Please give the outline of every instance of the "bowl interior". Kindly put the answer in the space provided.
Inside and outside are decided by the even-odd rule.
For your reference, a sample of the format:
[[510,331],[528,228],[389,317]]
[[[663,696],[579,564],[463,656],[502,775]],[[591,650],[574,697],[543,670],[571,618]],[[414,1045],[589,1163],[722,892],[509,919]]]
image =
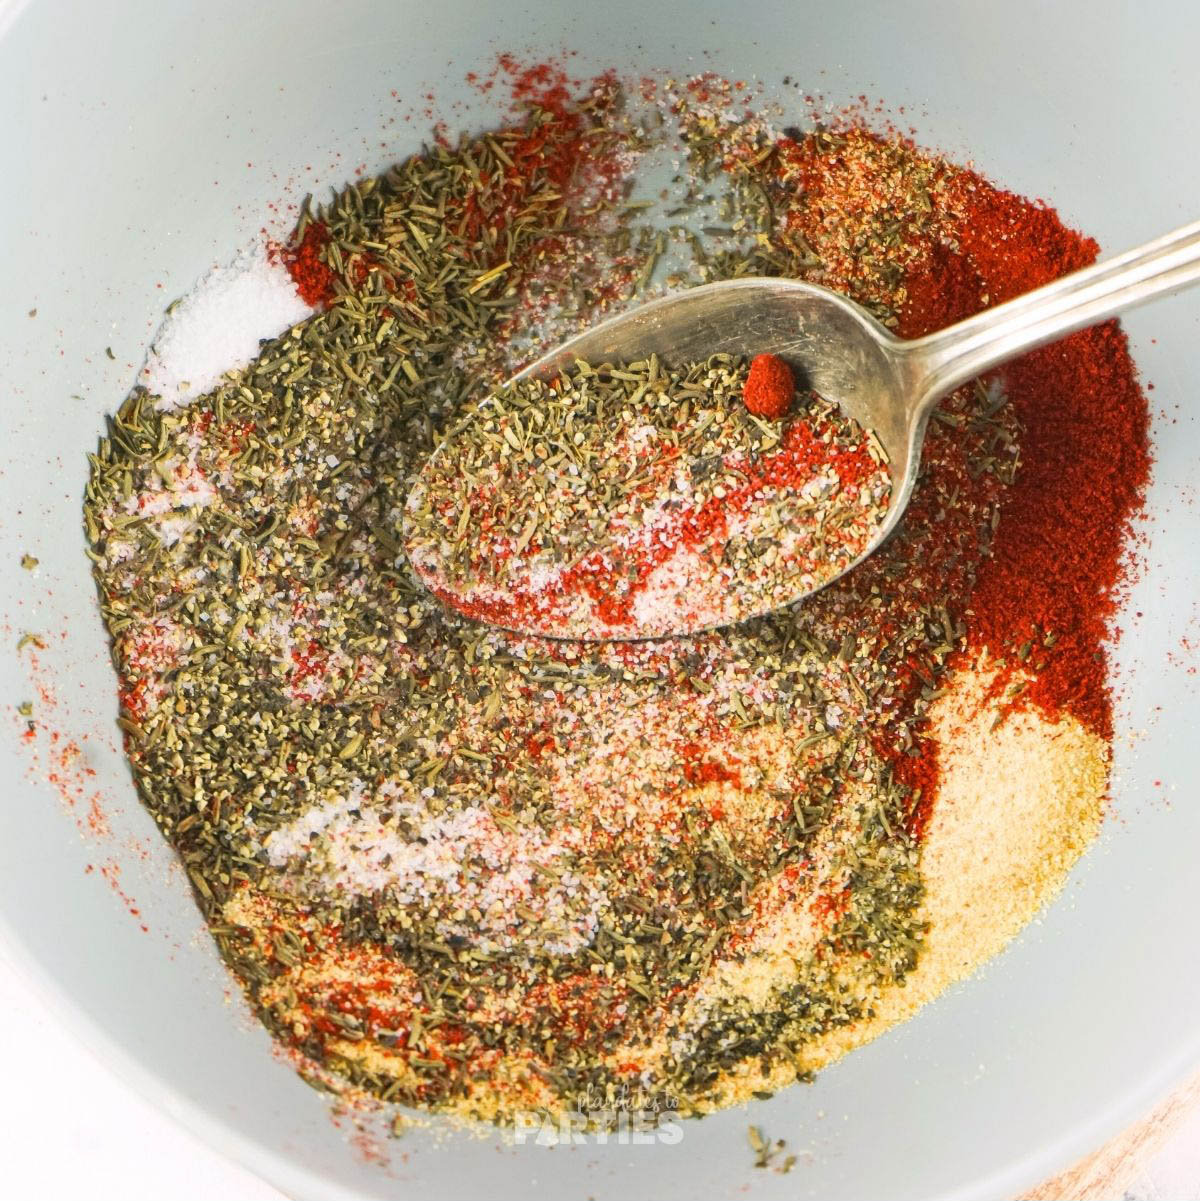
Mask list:
[[[4,698],[0,916],[16,951],[43,982],[48,1002],[166,1109],[300,1198],[526,1196],[532,1188],[593,1197],[723,1195],[926,1198],[1008,1196],[1114,1131],[1200,1058],[1200,958],[1191,953],[1192,853],[1200,834],[1192,740],[1196,714],[1200,517],[1194,461],[1200,301],[1194,293],[1135,313],[1127,323],[1154,402],[1157,467],[1138,553],[1147,565],[1122,617],[1120,716],[1111,820],[1060,901],[987,971],[815,1082],[687,1127],[677,1145],[500,1146],[485,1138],[406,1136],[386,1170],[366,1161],[330,1119],[326,1103],[275,1058],[215,960],[179,872],[135,798],[115,734],[116,695],[79,525],[87,452],[132,380],[165,304],[262,229],[283,234],[292,220],[284,205],[416,150],[438,116],[454,130],[496,121],[495,103],[462,81],[504,49],[535,55],[569,47],[573,73],[659,67],[761,81],[802,118],[804,96],[820,92],[836,107],[861,95],[884,100],[915,135],[1023,193],[1043,197],[1114,251],[1193,219],[1200,158],[1181,151],[1178,118],[1200,102],[1192,57],[1200,26],[1194,5],[1161,6],[1147,23],[1127,4],[977,6],[696,2],[688,7],[576,4],[281,3],[44,0],[0,9],[0,107],[8,185],[0,193],[0,366],[7,430],[0,472]],[[802,1153],[790,1176],[754,1170],[745,1139],[750,1120]],[[39,726],[31,739],[14,706],[29,699]],[[14,649],[25,631],[39,634],[45,647]],[[89,827],[94,798],[109,832]],[[25,552],[41,560],[32,575],[17,565]]]

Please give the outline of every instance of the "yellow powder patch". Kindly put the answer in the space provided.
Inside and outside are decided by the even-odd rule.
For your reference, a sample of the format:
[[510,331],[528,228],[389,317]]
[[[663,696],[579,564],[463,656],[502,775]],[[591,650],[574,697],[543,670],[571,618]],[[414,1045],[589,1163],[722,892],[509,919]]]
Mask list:
[[767,1008],[771,999],[770,992],[794,979],[796,962],[809,954],[818,937],[818,930],[805,904],[797,903],[782,908],[759,930],[750,945],[739,949],[739,955],[716,962],[701,994],[702,1004],[735,995],[744,998],[757,1008]]
[[922,954],[902,988],[889,988],[878,995],[873,1019],[828,1034],[804,1048],[802,1070],[818,1070],[909,1016],[999,952],[1061,889],[1070,870],[1098,832],[1108,780],[1109,754],[1105,741],[1068,716],[1052,722],[1033,710],[1011,713],[993,730],[997,709],[986,700],[993,673],[982,669],[955,675],[931,712],[932,732],[938,747],[941,780],[938,795],[924,843],[921,864],[926,891],[921,914],[930,925]]

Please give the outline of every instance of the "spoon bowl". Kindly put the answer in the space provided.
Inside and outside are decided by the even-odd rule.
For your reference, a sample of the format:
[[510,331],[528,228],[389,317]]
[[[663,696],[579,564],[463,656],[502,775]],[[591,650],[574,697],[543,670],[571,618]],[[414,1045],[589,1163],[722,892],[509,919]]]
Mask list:
[[[826,288],[797,280],[750,277],[700,286],[650,302],[589,329],[532,362],[507,383],[554,378],[580,360],[591,364],[633,362],[655,355],[673,364],[705,359],[715,351],[751,358],[762,353],[781,357],[791,366],[798,385],[834,402],[874,437],[885,456],[891,484],[888,508],[865,548],[839,571],[822,576],[823,588],[857,566],[889,537],[903,517],[919,473],[921,449],[928,421],[938,402],[957,387],[1020,354],[1149,299],[1200,282],[1200,222],[1195,222],[1134,250],[1065,277],[938,332],[913,340],[899,339],[855,302]],[[516,632],[554,636],[544,625],[526,625],[517,607],[499,606],[497,623]],[[596,634],[596,641],[664,635],[663,629],[617,635]],[[769,611],[748,604],[735,618],[743,621]],[[697,633],[704,625],[681,624],[672,634]],[[430,584],[436,583],[424,559],[419,570]],[[442,585],[435,591],[453,605],[456,599]],[[818,589],[791,594],[789,605]],[[445,453],[449,438],[434,454]]]
[[580,360],[593,363],[640,360],[654,353],[673,363],[702,360],[716,350],[746,358],[769,353],[785,360],[792,369],[799,389],[810,389],[835,402],[864,428],[874,433],[886,456],[892,486],[886,519],[878,526],[869,546],[829,582],[852,569],[887,538],[904,512],[914,481],[928,411],[913,422],[908,406],[895,403],[908,385],[906,349],[918,344],[899,340],[861,306],[828,288],[796,280],[770,277],[748,277],[699,286],[650,302],[605,321],[563,343],[522,370],[509,383],[532,378],[551,379]]

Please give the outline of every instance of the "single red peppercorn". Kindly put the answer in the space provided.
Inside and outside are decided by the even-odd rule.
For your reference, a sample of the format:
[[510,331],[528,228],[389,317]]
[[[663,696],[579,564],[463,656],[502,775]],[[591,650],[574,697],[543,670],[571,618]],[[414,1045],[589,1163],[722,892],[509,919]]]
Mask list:
[[743,392],[744,401],[748,410],[755,415],[772,420],[779,419],[786,415],[795,392],[795,382],[790,368],[782,359],[770,354],[760,354],[752,361]]

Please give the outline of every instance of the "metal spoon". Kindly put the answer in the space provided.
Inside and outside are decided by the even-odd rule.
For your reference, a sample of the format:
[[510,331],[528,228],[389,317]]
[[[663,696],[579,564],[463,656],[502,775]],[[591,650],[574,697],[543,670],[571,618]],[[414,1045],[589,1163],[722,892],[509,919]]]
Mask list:
[[[679,363],[706,358],[717,350],[739,355],[776,354],[794,366],[801,384],[836,402],[864,428],[873,432],[887,455],[892,484],[888,510],[868,547],[839,573],[824,580],[823,587],[854,567],[885,542],[902,518],[916,481],[925,429],[936,404],[956,387],[1025,352],[1147,300],[1200,282],[1200,222],[1195,222],[1142,246],[1078,272],[928,336],[913,340],[899,340],[852,300],[820,286],[779,278],[746,278],[692,288],[614,317],[575,337],[530,364],[511,380],[553,377],[579,359],[592,363],[637,361],[656,353],[665,361]],[[554,630],[526,624],[515,614],[498,622],[519,632],[554,636]],[[652,634],[697,632],[686,625]],[[747,609],[736,620],[760,616],[760,610]],[[440,587],[437,593],[454,605],[456,599]],[[651,632],[631,631],[628,638]]]

